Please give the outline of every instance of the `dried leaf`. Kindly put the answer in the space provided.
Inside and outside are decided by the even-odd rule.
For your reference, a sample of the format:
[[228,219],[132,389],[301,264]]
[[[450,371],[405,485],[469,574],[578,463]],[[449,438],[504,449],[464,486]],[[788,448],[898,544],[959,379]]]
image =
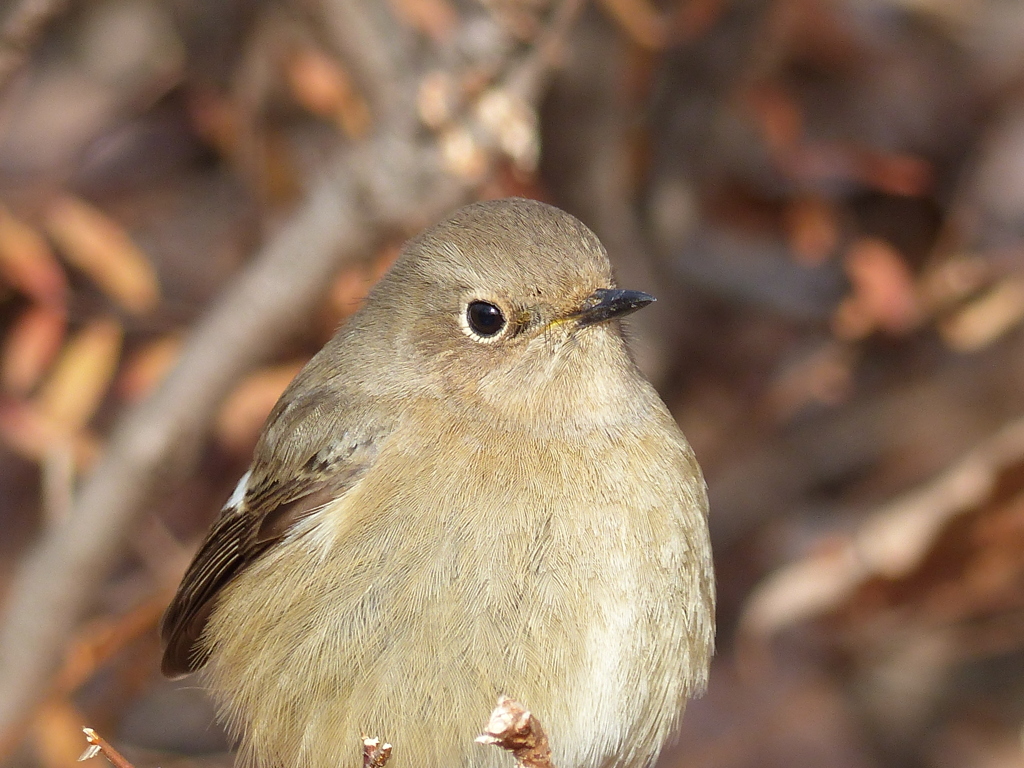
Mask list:
[[846,255],[845,266],[853,288],[852,307],[848,305],[838,314],[834,325],[837,334],[845,338],[858,338],[876,327],[894,334],[905,333],[917,325],[922,315],[917,297],[913,276],[899,252],[890,243],[874,238],[862,238],[852,245]]
[[359,309],[375,284],[390,267],[400,250],[394,247],[389,247],[382,250],[370,264],[359,264],[350,266],[340,271],[332,283],[328,299],[328,311],[331,325],[335,327]]
[[803,138],[804,128],[804,117],[802,109],[796,100],[781,87],[767,84],[763,84],[747,91],[744,98],[745,103],[757,122],[768,147],[780,161],[786,161],[798,148]]
[[17,318],[4,344],[0,377],[4,389],[13,394],[24,395],[34,388],[59,351],[65,337],[67,320],[63,308],[40,305],[28,309]]
[[964,352],[974,351],[988,346],[1024,320],[1024,278],[1007,278],[966,306],[940,325],[940,331],[944,339],[951,348]]
[[236,106],[228,99],[213,91],[198,89],[188,103],[190,117],[198,133],[224,157],[233,158],[237,152],[241,130],[241,123]]
[[68,343],[51,375],[44,383],[36,401],[40,414],[64,434],[70,435],[82,429],[93,416],[109,386],[118,364],[123,334],[120,324],[111,318],[94,321],[77,333]]
[[946,310],[959,304],[988,285],[993,280],[994,266],[992,260],[973,254],[958,254],[928,268],[921,276],[919,291],[922,303],[931,315]]
[[111,297],[131,313],[143,313],[153,309],[159,301],[159,288],[155,272],[149,260],[120,225],[100,210],[74,197],[64,195],[51,204],[46,214],[46,227],[70,262],[87,274]]
[[669,29],[668,19],[648,0],[603,0],[603,6],[631,39],[635,43],[648,50],[661,50],[667,44]]
[[457,12],[451,3],[446,0],[390,0],[389,4],[399,19],[416,30],[425,34],[436,42],[442,43],[450,38],[459,21]]
[[66,301],[68,288],[66,275],[44,238],[32,228],[12,215],[8,210],[0,206],[0,273],[7,282],[42,304],[63,307]]
[[179,334],[173,333],[151,342],[132,353],[124,365],[116,386],[117,392],[133,403],[143,398],[162,382],[173,367],[179,357],[183,343],[183,338]]
[[240,383],[224,403],[217,418],[215,431],[218,438],[225,446],[238,451],[246,450],[254,444],[261,428],[274,405],[287,386],[304,365],[304,361],[289,363],[264,369],[252,374]]
[[8,402],[0,405],[0,436],[8,446],[20,455],[32,461],[42,462],[55,451],[71,450],[75,466],[80,469],[90,467],[100,453],[99,441],[85,429],[71,436],[61,431],[32,404]]
[[433,71],[423,77],[417,92],[417,111],[421,120],[426,126],[435,130],[450,122],[453,118],[457,103],[457,95],[454,81],[449,73],[442,71]]
[[825,261],[834,251],[839,239],[839,218],[834,204],[822,197],[803,197],[795,199],[786,209],[786,220],[790,246],[798,261],[809,266],[816,266]]
[[484,175],[488,165],[488,158],[486,153],[469,131],[461,126],[457,126],[444,131],[439,140],[442,157],[447,170],[460,178],[478,180]]
[[286,67],[289,84],[293,95],[298,102],[312,113],[335,121],[347,136],[356,139],[364,137],[371,127],[371,115],[368,105],[359,93],[345,69],[334,59],[313,48],[307,47],[295,51],[289,58]]
[[493,87],[482,94],[476,104],[476,114],[481,124],[496,138],[501,149],[515,164],[519,169],[528,172],[535,170],[539,157],[540,145],[539,132],[536,113],[527,102],[506,89]]

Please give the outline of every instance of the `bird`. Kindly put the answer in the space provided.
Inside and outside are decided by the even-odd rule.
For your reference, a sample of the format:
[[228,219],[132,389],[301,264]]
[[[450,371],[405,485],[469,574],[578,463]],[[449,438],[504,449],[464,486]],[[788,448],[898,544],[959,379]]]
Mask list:
[[617,288],[605,249],[594,233],[575,217],[543,202],[512,198],[468,204],[410,241],[362,306],[289,384],[264,424],[251,463],[199,548],[161,622],[163,672],[172,678],[200,671],[222,721],[237,743],[236,762],[250,768],[357,768],[362,736],[371,735],[395,745],[388,768],[510,768],[511,755],[474,742],[499,695],[519,700],[543,723],[557,768],[648,768],[675,730],[687,701],[705,690],[713,648],[715,592],[705,483],[693,451],[667,408],[631,358],[619,320],[655,300],[644,292]]

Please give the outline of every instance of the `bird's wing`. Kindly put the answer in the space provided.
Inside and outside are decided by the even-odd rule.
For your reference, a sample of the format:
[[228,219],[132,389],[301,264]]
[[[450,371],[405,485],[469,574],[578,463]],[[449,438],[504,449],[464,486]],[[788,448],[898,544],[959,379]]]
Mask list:
[[348,430],[338,419],[337,394],[319,390],[288,400],[287,392],[268,419],[267,427],[255,451],[253,464],[233,497],[222,510],[186,572],[161,622],[161,636],[164,646],[161,671],[172,678],[199,670],[206,663],[208,652],[199,641],[221,590],[249,564],[280,540],[299,521],[346,493],[375,460],[382,430],[364,426]]

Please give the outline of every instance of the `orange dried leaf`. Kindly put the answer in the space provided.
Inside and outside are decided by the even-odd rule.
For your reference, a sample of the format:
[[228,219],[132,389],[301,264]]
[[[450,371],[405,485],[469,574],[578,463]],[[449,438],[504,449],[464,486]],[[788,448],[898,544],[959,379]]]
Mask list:
[[[269,201],[284,204],[297,198],[301,191],[300,177],[294,161],[294,156],[284,135],[279,132],[269,131],[263,138],[261,146],[262,152],[258,162],[259,171],[257,175],[261,186],[261,191]],[[257,166],[250,166],[251,170]]]
[[442,71],[433,71],[424,76],[417,91],[417,112],[422,122],[430,128],[437,129],[451,121],[455,112],[457,95],[454,81],[450,73]]
[[[862,318],[868,320],[870,325],[894,334],[905,333],[910,330],[920,321],[921,313],[913,276],[899,252],[890,243],[874,238],[863,238],[852,245],[845,258],[845,267],[853,288],[852,300]],[[852,310],[848,305],[844,310],[848,315]]]
[[635,43],[648,50],[660,50],[668,43],[669,30],[668,18],[662,15],[656,6],[646,0],[603,0],[603,6],[631,39]]
[[992,260],[970,253],[956,255],[928,268],[921,277],[919,290],[922,302],[930,313],[936,313],[954,307],[982,289],[993,280],[995,268]]
[[274,405],[287,386],[303,366],[305,362],[293,362],[257,371],[241,382],[227,399],[221,409],[216,422],[216,435],[225,446],[235,450],[245,450],[254,443],[262,426]]
[[959,351],[973,351],[984,348],[1024,321],[1024,279],[1010,278],[1001,282],[953,315],[940,326],[941,335],[950,347]]
[[883,153],[862,149],[852,152],[859,178],[867,185],[892,195],[915,196],[927,193],[934,186],[934,173],[930,162],[915,156]]
[[340,322],[354,313],[362,304],[369,292],[371,283],[364,269],[357,267],[351,267],[343,270],[335,278],[332,284],[329,296],[329,314],[334,322]]
[[446,0],[390,0],[389,4],[399,19],[408,25],[425,34],[435,41],[442,42],[448,39],[458,23],[458,15],[454,7]]
[[832,203],[820,197],[797,198],[786,209],[786,221],[791,249],[799,262],[812,266],[820,264],[831,255],[839,240],[839,223],[837,211]]
[[77,765],[77,760],[82,750],[81,728],[85,718],[68,699],[54,699],[43,704],[36,712],[31,724],[31,732],[35,748],[40,764],[46,768],[72,768]]
[[154,341],[134,352],[125,364],[124,369],[118,380],[117,391],[130,401],[137,401],[149,394],[167,375],[179,357],[183,341],[179,334],[171,334]]
[[4,389],[9,392],[22,395],[30,391],[38,382],[60,349],[66,333],[66,316],[64,310],[43,305],[29,308],[15,322],[4,344],[0,377]]
[[69,445],[76,468],[83,469],[91,465],[99,454],[100,446],[96,438],[85,429],[71,436],[62,432],[34,406],[28,403],[7,402],[0,405],[0,436],[8,447],[30,461],[42,462],[55,451],[67,450]]
[[299,103],[314,114],[336,121],[345,133],[352,138],[359,138],[366,135],[370,126],[370,113],[367,105],[358,92],[348,74],[338,62],[318,50],[306,47],[297,51],[288,59],[286,70],[292,94]]
[[371,288],[379,281],[395,262],[402,251],[402,246],[394,243],[383,248],[372,260],[370,266],[370,272]]
[[287,62],[288,81],[295,99],[303,106],[315,114],[322,116],[329,116],[333,115],[343,97],[344,91],[348,88],[347,77],[340,65],[329,57],[317,50],[305,48],[295,52]]
[[332,327],[335,327],[359,309],[373,287],[388,270],[400,252],[399,247],[387,247],[378,253],[376,257],[368,264],[352,265],[340,271],[335,277],[328,296],[328,314]]
[[226,157],[233,157],[236,153],[239,141],[241,121],[234,104],[229,100],[212,91],[200,90],[189,100],[189,114],[196,131],[219,152]]
[[681,5],[677,11],[674,25],[677,31],[676,39],[680,41],[686,41],[695,39],[709,30],[720,17],[727,4],[724,0],[689,0],[685,4]]
[[766,84],[747,90],[744,101],[756,120],[769,149],[779,157],[786,158],[797,149],[802,140],[804,132],[804,118],[802,110],[797,101],[781,87]]
[[75,335],[66,346],[52,374],[44,384],[36,402],[41,414],[63,433],[72,434],[82,429],[94,414],[109,386],[118,364],[123,334],[120,324],[114,320],[102,319],[91,323]]
[[61,306],[65,304],[68,288],[66,275],[44,238],[31,227],[13,216],[9,211],[0,206],[0,272],[5,280],[40,303]]
[[63,195],[48,208],[46,215],[46,227],[70,262],[87,274],[110,296],[131,313],[143,313],[154,308],[159,300],[159,289],[156,274],[147,256],[138,248],[124,229],[105,213],[79,199]]

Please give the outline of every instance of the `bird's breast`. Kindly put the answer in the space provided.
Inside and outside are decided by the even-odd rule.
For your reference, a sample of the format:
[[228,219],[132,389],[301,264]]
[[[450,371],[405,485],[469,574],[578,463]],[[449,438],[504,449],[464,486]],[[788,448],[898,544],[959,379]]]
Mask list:
[[395,744],[394,767],[429,765],[498,766],[509,761],[500,751],[473,743],[498,695],[509,695],[531,707],[548,729],[558,766],[599,765],[629,748],[639,762],[657,750],[688,690],[682,672],[689,646],[686,603],[693,586],[680,586],[689,548],[687,482],[671,457],[671,440],[649,456],[621,451],[614,435],[598,434],[574,441],[552,441],[519,432],[496,437],[486,429],[457,424],[430,434],[408,434],[383,445],[376,463],[346,495],[311,518],[286,541],[245,572],[227,590],[210,623],[211,681],[242,730],[242,749],[262,761],[318,766],[358,765],[360,733],[372,734]]

